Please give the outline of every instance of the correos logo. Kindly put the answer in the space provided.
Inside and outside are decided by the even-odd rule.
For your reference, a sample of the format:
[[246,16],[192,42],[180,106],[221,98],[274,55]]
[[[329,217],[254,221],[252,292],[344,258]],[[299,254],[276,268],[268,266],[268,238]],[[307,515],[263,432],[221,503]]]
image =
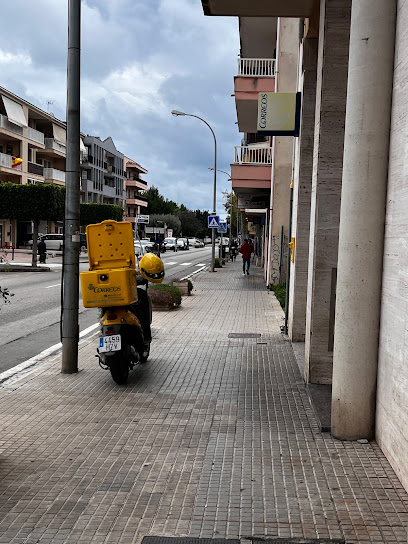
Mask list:
[[111,292],[114,293],[122,291],[120,286],[110,287],[96,287],[92,284],[89,284],[88,289],[95,292],[96,293],[107,293]]
[[260,117],[259,126],[262,129],[266,128],[267,120],[267,104],[268,100],[267,98],[267,94],[262,94],[261,97],[261,113]]

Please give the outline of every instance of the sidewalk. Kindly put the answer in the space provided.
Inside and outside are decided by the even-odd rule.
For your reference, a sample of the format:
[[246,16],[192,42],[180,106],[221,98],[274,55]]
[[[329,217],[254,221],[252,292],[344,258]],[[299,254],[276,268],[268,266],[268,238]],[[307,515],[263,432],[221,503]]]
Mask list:
[[205,271],[194,278],[194,295],[183,299],[183,305],[175,311],[154,313],[154,338],[149,363],[135,368],[126,387],[114,385],[109,373],[99,368],[95,356],[95,338],[80,344],[80,373],[73,375],[60,375],[60,355],[54,356],[27,374],[14,377],[0,385],[0,544],[97,543],[139,544],[145,535],[154,535],[261,540],[274,538],[355,543],[407,543],[408,497],[376,443],[339,442],[320,432],[290,343],[280,332],[283,314],[273,294],[266,290],[260,270],[252,266],[250,277],[242,276],[240,259],[213,274]]

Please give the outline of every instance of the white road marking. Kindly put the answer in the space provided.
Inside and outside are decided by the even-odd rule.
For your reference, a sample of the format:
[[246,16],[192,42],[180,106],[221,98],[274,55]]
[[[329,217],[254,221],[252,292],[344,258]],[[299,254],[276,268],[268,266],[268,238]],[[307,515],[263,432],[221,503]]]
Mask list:
[[197,274],[203,270],[207,267],[207,265],[203,265],[202,268],[201,268],[186,276],[180,279],[182,280],[189,279],[191,277],[192,277]]
[[180,263],[180,266],[191,266],[191,263]]
[[61,283],[57,284],[55,284],[50,286],[44,287],[48,289],[49,288],[56,287],[57,286],[61,286]]
[[199,264],[194,265],[198,267],[199,265],[199,267],[206,266],[206,264],[204,263],[197,263]]
[[165,266],[170,265],[174,265],[178,263],[176,262],[165,262],[165,264],[164,262]]

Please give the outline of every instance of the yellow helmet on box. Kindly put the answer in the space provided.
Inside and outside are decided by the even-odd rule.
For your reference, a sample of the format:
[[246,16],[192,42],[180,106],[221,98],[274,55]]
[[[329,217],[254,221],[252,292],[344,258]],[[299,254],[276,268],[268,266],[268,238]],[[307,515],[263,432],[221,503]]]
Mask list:
[[164,270],[164,265],[162,260],[157,256],[153,253],[146,253],[139,262],[139,271],[143,278],[153,283],[161,283],[163,280],[165,275]]

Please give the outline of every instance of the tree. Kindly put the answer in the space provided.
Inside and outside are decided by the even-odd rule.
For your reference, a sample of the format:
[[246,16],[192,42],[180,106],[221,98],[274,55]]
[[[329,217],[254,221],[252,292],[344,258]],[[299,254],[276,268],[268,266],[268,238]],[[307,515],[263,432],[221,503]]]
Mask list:
[[38,225],[41,220],[57,221],[62,219],[64,215],[65,195],[65,188],[52,184],[42,184],[20,185],[9,183],[0,183],[0,217],[7,219],[14,219],[22,221],[33,221],[33,243],[32,266],[37,266],[37,249]]
[[229,215],[227,218],[228,225],[229,223],[231,227],[231,236],[237,236],[237,227],[236,229],[237,221],[237,198],[234,192],[226,192],[222,193],[226,196],[226,201],[224,204],[225,209]]
[[105,220],[109,219],[114,220],[119,222],[123,220],[123,210],[121,206],[110,204],[84,203],[80,203],[80,225],[85,226],[91,224],[99,223]]
[[142,196],[147,199],[148,206],[147,206],[146,214],[176,214],[179,208],[178,204],[176,202],[166,199],[161,195],[156,187],[151,186],[148,190],[144,192]]
[[149,226],[153,227],[158,226],[162,227],[165,224],[169,228],[173,230],[173,236],[178,236],[181,230],[181,221],[177,216],[169,214],[151,214],[150,217]]

